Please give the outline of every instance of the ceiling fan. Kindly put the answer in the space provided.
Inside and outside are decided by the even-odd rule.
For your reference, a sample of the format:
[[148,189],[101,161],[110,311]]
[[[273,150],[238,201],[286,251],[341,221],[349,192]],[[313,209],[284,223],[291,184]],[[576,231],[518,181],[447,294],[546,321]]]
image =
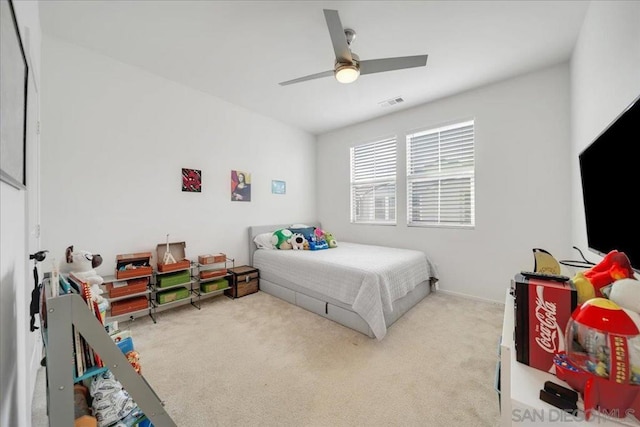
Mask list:
[[278,83],[283,86],[333,75],[340,83],[350,83],[354,81],[361,75],[425,66],[429,55],[423,55],[387,58],[368,60],[360,60],[358,56],[351,51],[350,47],[356,35],[355,30],[343,27],[337,10],[324,9],[324,13],[335,54],[335,62],[334,69]]

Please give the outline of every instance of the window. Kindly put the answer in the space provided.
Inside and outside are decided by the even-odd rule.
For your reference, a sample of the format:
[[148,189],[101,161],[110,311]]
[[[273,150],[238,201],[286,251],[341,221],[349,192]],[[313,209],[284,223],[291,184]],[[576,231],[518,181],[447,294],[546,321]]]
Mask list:
[[474,120],[407,135],[407,223],[411,226],[454,226],[473,227],[475,223],[474,190]]
[[360,145],[351,148],[351,223],[396,224],[396,137]]

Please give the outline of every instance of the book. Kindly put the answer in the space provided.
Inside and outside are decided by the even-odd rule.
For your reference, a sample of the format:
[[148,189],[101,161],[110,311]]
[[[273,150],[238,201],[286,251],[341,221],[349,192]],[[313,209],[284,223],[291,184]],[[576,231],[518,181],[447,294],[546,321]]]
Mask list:
[[59,275],[59,272],[57,264],[53,258],[52,262],[51,281],[52,286],[51,287],[52,297],[56,297],[59,296],[60,292],[60,286],[58,286],[60,279],[62,276]]
[[74,347],[76,374],[77,377],[81,377],[84,373],[83,352],[81,344],[81,339],[80,335],[75,326],[73,325]]

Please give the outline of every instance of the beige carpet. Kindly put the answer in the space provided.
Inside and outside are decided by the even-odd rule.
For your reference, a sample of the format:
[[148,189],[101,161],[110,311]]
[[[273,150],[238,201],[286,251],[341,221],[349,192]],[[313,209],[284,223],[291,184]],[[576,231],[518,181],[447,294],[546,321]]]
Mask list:
[[[382,341],[375,340],[266,294],[260,292],[235,300],[222,296],[203,301],[201,311],[189,305],[160,313],[156,325],[148,317],[129,323],[136,348],[140,353],[143,374],[166,405],[166,409],[178,426],[499,426],[499,408],[494,382],[498,343],[501,331],[504,306],[438,293],[431,294],[392,326]],[[36,427],[47,425],[44,391],[44,370],[40,370],[32,416]]]

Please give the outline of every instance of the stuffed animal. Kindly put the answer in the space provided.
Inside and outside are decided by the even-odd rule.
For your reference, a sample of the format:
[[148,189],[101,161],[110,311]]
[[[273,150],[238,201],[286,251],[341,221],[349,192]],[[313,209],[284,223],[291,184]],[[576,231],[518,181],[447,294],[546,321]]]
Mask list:
[[594,287],[584,275],[582,272],[578,272],[572,279],[572,281],[576,289],[577,293],[577,304],[581,305],[588,300],[596,297]]
[[616,281],[613,283],[607,293],[608,298],[623,308],[630,310],[636,313],[640,313],[640,281],[630,278],[625,278]]
[[315,239],[316,242],[320,242],[325,241],[325,232],[323,229],[316,227],[314,231],[314,235]]
[[330,248],[334,248],[338,246],[337,242],[333,235],[330,233],[325,232],[324,234],[324,238]]
[[283,250],[292,249],[292,245],[290,240],[293,234],[289,229],[280,229],[275,231],[274,231],[272,236],[271,241],[275,248]]
[[621,279],[634,277],[634,272],[630,264],[628,257],[622,252],[616,250],[612,250],[605,256],[601,262],[590,268],[583,273],[578,273],[572,280],[576,286],[578,294],[578,304],[581,304],[595,295],[595,297],[601,297],[605,296],[603,290],[616,281]]
[[102,257],[98,254],[93,254],[85,250],[74,251],[73,245],[66,248],[66,260],[69,272],[81,280],[89,284],[91,292],[91,299],[103,308],[109,303],[102,296],[103,291],[100,286],[105,281],[94,269],[102,264]]
[[584,272],[584,276],[589,280],[594,287],[597,297],[603,296],[601,289],[617,280],[625,278],[634,278],[634,272],[630,264],[628,257],[622,252],[616,250],[612,250],[605,256],[601,262]]
[[307,241],[301,233],[294,233],[290,239],[290,241],[293,250],[302,250],[304,249],[304,245]]

